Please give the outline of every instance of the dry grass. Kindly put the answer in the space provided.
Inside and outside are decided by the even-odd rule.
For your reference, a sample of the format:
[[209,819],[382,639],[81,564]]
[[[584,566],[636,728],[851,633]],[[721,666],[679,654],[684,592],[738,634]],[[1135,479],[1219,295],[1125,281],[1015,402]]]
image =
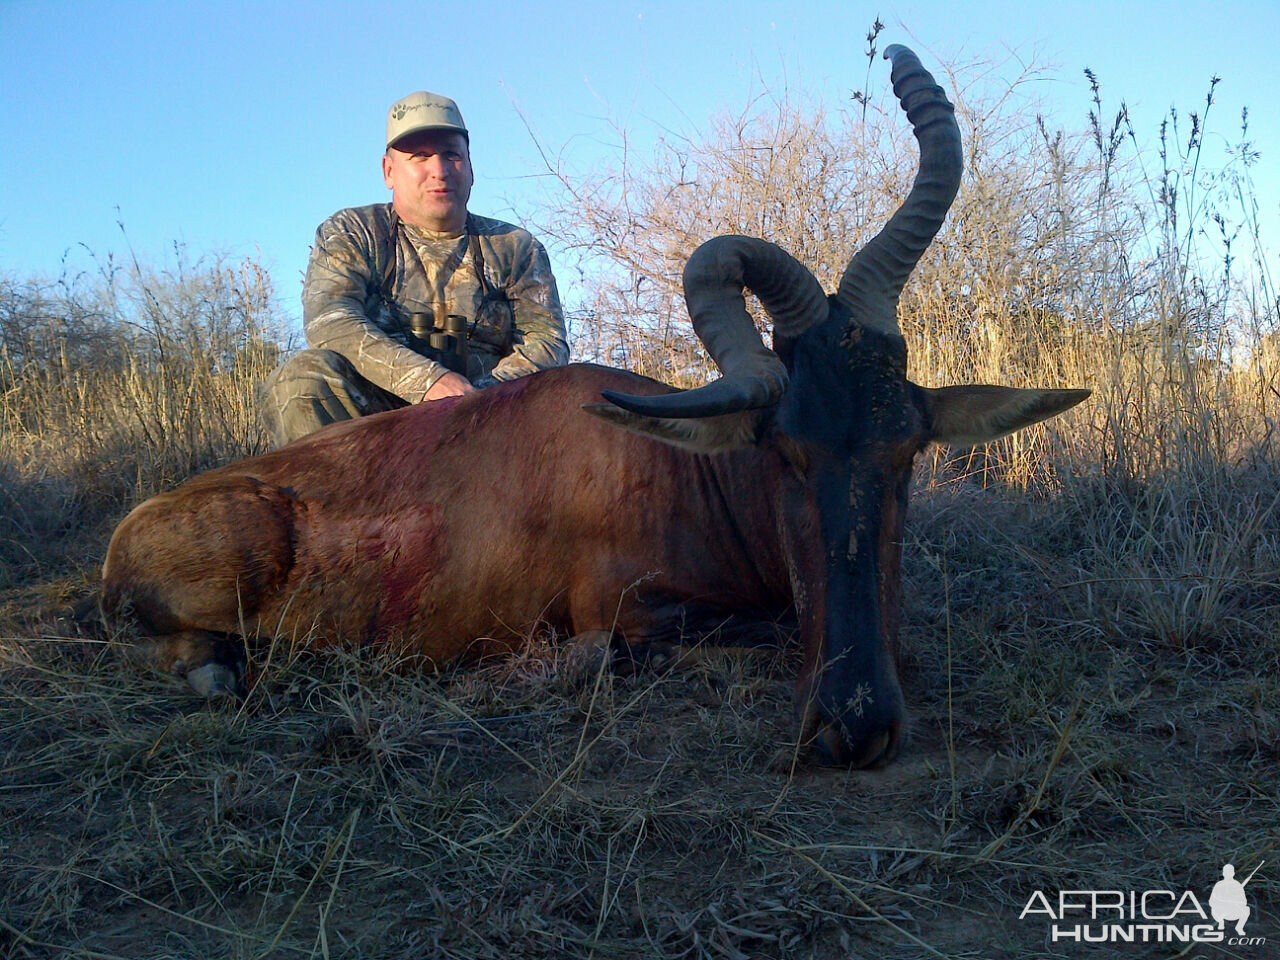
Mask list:
[[[922,459],[904,561],[903,678],[914,734],[889,770],[847,773],[796,763],[787,663],[714,657],[664,673],[619,679],[545,637],[518,659],[427,677],[364,650],[318,657],[296,648],[259,656],[251,695],[242,708],[210,711],[177,682],[126,667],[116,645],[67,640],[54,612],[88,588],[111,525],[137,500],[205,466],[260,449],[253,394],[272,362],[269,288],[259,272],[217,264],[105,271],[95,282],[0,286],[0,561],[0,955],[19,957],[685,957],[1066,958],[1115,952],[1047,941],[1044,922],[1017,919],[1032,890],[1190,888],[1204,901],[1222,863],[1268,864],[1248,889],[1263,947],[1205,949],[1203,956],[1264,957],[1280,940],[1273,866],[1280,837],[1280,525],[1276,489],[1276,296],[1247,207],[1229,224],[1219,190],[1170,189],[1211,175],[1248,185],[1245,159],[1207,172],[1199,157],[1204,118],[1168,141],[1157,172],[1143,182],[1125,157],[1125,127],[1096,105],[1094,130],[1060,138],[1010,91],[994,100],[952,72],[970,151],[970,176],[950,224],[903,298],[916,379],[1093,386],[1093,400],[1052,424],[968,455],[939,450]],[[837,125],[792,103],[762,101],[683,153],[685,167],[574,181],[556,236],[606,238],[622,275],[596,270],[599,322],[580,347],[674,379],[701,376],[671,295],[674,268],[694,234],[731,228],[775,237],[831,279],[848,247],[900,196],[911,162],[898,119],[872,93]],[[848,203],[802,218],[795,209],[844,197]],[[1192,956],[1171,945],[1131,955]]]
[[266,437],[257,417],[256,393],[281,354],[270,279],[253,260],[231,266],[218,259],[193,261],[178,247],[171,263],[160,269],[100,262],[98,275],[22,282],[0,277],[0,482],[0,587],[43,580],[80,568],[102,550],[103,536],[130,506],[202,470],[266,449]]
[[[1240,628],[1196,645],[1171,646],[1126,598],[1130,584],[1085,583],[1089,546],[1061,555],[1078,513],[1012,542],[1008,533],[1040,506],[959,486],[926,498],[913,523],[904,676],[915,728],[903,758],[885,772],[851,773],[795,765],[787,664],[744,663],[727,655],[663,675],[621,679],[599,674],[553,644],[477,671],[431,677],[397,671],[368,651],[322,657],[276,652],[241,710],[210,711],[175,680],[138,675],[110,651],[79,643],[4,641],[3,931],[8,952],[17,957],[506,956],[1078,957],[1079,951],[1045,946],[1043,925],[1015,919],[1033,889],[1190,887],[1203,895],[1221,862],[1253,863],[1273,853],[1280,816],[1280,691],[1274,609],[1239,604],[1222,617]],[[1258,931],[1269,932],[1276,900],[1265,883],[1253,895]]]

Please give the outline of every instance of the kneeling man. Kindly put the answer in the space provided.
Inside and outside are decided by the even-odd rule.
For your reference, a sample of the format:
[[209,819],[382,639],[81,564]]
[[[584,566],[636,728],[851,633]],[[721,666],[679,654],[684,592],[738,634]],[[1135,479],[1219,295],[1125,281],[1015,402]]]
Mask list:
[[[385,184],[392,192],[391,203],[343,209],[318,228],[303,289],[304,327],[310,348],[284,362],[267,381],[264,415],[276,446],[286,444],[329,423],[460,394],[568,362],[568,347],[557,289],[544,247],[520,227],[468,213],[467,204],[474,180],[469,149],[469,135],[455,101],[430,93],[416,91],[390,107],[382,169]],[[450,337],[430,336],[433,331],[451,330]]]

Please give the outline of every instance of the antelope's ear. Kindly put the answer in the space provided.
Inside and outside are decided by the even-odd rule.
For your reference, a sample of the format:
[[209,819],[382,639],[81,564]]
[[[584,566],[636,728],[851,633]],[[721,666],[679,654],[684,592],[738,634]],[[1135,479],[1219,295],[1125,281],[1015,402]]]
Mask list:
[[939,388],[922,388],[931,423],[930,438],[936,442],[959,446],[974,446],[990,442],[1058,414],[1081,402],[1091,394],[1090,390],[1027,389],[982,385],[967,385]]
[[765,410],[751,410],[700,418],[667,418],[651,417],[629,411],[610,403],[583,404],[583,409],[592,415],[631,432],[657,439],[666,443],[699,453],[711,453],[744,448],[756,445],[762,433],[767,415]]

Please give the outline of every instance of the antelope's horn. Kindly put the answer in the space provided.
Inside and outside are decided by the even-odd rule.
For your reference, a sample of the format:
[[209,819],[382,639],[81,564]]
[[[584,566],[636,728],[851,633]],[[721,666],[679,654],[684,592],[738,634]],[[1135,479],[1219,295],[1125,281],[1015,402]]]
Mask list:
[[911,123],[920,148],[920,166],[907,199],[880,232],[852,260],[843,275],[835,298],[850,311],[854,323],[900,336],[897,318],[898,297],[909,275],[940,228],[959,187],[963,166],[960,134],[951,102],[911,50],[895,43],[885,50],[884,57],[892,61],[891,77],[896,96]]
[[720,236],[702,244],[689,259],[684,272],[684,293],[694,328],[724,377],[701,388],[661,396],[641,397],[604,392],[605,399],[625,409],[648,416],[682,418],[704,417],[776,405],[788,383],[788,373],[780,358],[764,344],[745,306],[744,288],[752,290],[772,318],[777,334],[792,338],[828,315],[828,303],[820,285],[807,268],[776,245],[753,237]]

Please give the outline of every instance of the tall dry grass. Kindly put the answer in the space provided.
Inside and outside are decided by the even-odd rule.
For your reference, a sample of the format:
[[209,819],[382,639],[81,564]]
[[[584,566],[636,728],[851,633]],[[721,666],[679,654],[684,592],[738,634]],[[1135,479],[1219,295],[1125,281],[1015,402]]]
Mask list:
[[[192,259],[177,246],[169,263],[156,267],[106,258],[94,273],[65,276],[53,281],[0,277],[0,493],[0,585],[61,569],[67,557],[63,548],[99,551],[103,524],[117,521],[123,509],[198,472],[265,449],[267,441],[256,410],[256,393],[279,357],[281,329],[269,275],[251,259],[233,264],[217,257]],[[83,564],[83,551],[70,559]]]

